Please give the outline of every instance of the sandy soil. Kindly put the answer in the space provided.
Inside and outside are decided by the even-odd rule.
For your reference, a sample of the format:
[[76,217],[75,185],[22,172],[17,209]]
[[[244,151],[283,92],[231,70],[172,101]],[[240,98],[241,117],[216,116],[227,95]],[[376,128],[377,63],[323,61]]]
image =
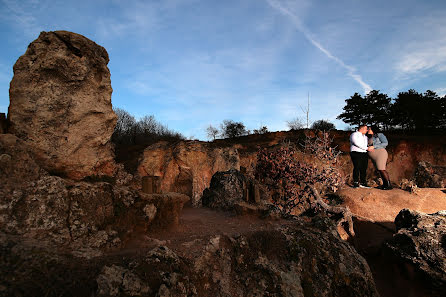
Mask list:
[[421,188],[417,194],[413,194],[399,189],[385,190],[381,190],[373,188],[369,189],[357,188],[343,188],[338,193],[344,202],[343,205],[348,206],[352,212],[360,216],[365,217],[377,222],[389,222],[393,223],[395,218],[401,209],[406,208],[426,213],[434,213],[440,210],[446,210],[446,189],[441,189]]

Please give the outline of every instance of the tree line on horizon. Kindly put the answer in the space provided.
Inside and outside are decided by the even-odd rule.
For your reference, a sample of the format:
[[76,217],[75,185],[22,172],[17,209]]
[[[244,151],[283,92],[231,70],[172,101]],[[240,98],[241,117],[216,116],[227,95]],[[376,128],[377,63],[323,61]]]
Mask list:
[[[207,136],[209,140],[214,140],[219,137],[225,139],[238,137],[250,135],[255,134],[264,134],[270,132],[266,125],[261,125],[258,129],[248,130],[242,122],[236,122],[232,120],[225,120],[220,124],[220,128],[217,128],[211,125],[209,125],[206,129]],[[335,130],[335,125],[327,120],[319,120],[314,122],[313,122],[309,128],[311,129],[324,131]],[[300,118],[296,118],[290,121],[287,121],[287,125],[290,130],[297,130],[305,128]]]
[[[119,108],[114,108],[114,111],[117,116],[117,122],[112,137],[112,141],[118,146],[150,144],[159,140],[167,140],[169,141],[184,140],[187,138],[180,133],[170,129],[165,125],[155,119],[153,115],[145,116],[138,120],[126,110]],[[243,122],[239,122],[231,120],[224,120],[219,126],[219,128],[209,125],[206,129],[207,136],[209,140],[214,140],[218,138],[227,139],[256,134],[258,135],[270,132],[266,125],[261,125],[258,129],[248,130]],[[319,120],[314,122],[307,128],[324,131],[335,130],[335,125],[327,120]],[[303,129],[304,125],[298,117],[290,121],[287,121],[287,125],[290,130],[296,130]]]
[[424,93],[419,93],[412,89],[405,92],[400,92],[394,99],[378,90],[373,90],[368,93],[364,97],[358,93],[345,100],[346,104],[343,109],[343,113],[336,117],[353,126],[357,126],[361,124],[376,125],[385,130],[395,130],[421,132],[435,132],[440,130],[446,128],[446,95],[442,97],[429,89]]
[[153,115],[143,116],[138,122],[130,113],[123,109],[119,108],[115,108],[113,109],[117,116],[117,122],[112,137],[112,141],[117,145],[132,145],[145,144],[160,140],[181,140],[186,138],[181,133],[171,130],[165,125],[156,120]]

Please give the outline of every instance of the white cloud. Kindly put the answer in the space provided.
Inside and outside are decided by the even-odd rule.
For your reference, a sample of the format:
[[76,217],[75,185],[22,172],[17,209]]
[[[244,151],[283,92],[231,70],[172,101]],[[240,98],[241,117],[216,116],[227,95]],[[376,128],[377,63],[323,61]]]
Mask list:
[[159,30],[168,23],[166,19],[169,15],[184,6],[193,4],[197,0],[175,0],[153,1],[133,0],[131,1],[116,1],[118,14],[117,14],[107,18],[102,17],[97,20],[97,34],[102,38],[113,38],[134,35],[145,39]]
[[420,49],[416,49],[403,55],[399,62],[397,63],[396,68],[400,75],[407,76],[416,75],[428,71],[439,72],[446,71],[446,39],[442,40],[431,41],[429,45],[424,45],[427,47]]
[[439,89],[435,89],[434,92],[438,94],[437,95],[441,96],[445,96],[446,94],[446,88],[437,88]]
[[343,68],[347,70],[347,74],[363,87],[365,94],[372,90],[372,87],[363,80],[361,76],[357,73],[355,68],[345,63],[338,57],[334,55],[319,42],[316,39],[313,35],[304,25],[301,20],[292,10],[287,8],[282,5],[280,1],[276,0],[266,0],[270,6],[277,10],[284,15],[289,17],[295,26],[313,46],[314,46],[330,59],[334,61]]
[[1,17],[11,22],[15,25],[20,27],[22,32],[24,33],[26,37],[35,37],[37,33],[43,30],[38,21],[36,15],[39,11],[44,10],[47,6],[45,1],[29,0],[18,1],[10,0],[2,0],[2,1],[6,8],[6,11],[2,12]]
[[417,18],[412,21],[410,25],[403,34],[403,38],[398,39],[398,42],[404,45],[400,48],[398,53],[394,53],[399,57],[396,61],[394,68],[399,79],[410,79],[425,75],[429,73],[436,73],[446,71],[446,21],[444,17],[444,11],[438,11],[427,17]]

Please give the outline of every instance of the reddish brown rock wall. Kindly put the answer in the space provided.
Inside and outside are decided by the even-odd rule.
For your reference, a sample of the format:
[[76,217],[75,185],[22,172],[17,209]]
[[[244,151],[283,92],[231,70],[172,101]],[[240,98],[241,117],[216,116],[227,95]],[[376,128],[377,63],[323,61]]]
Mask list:
[[[239,169],[244,166],[249,174],[253,173],[256,166],[258,147],[269,147],[279,145],[286,142],[300,143],[306,138],[303,130],[293,132],[279,132],[262,135],[252,135],[231,140],[218,140],[212,143],[195,141],[188,141],[171,144],[161,142],[146,148],[139,162],[138,174],[142,176],[151,175],[161,176],[161,192],[179,192],[191,196],[194,204],[199,204],[203,190],[210,185],[211,176],[217,171],[225,171],[232,168]],[[388,171],[393,182],[398,183],[402,178],[413,179],[417,163],[423,160],[438,165],[446,165],[446,140],[439,137],[421,137],[394,135],[388,134],[389,148]],[[332,133],[333,145],[342,151],[338,164],[347,181],[351,179],[352,165],[349,154],[349,138],[350,132],[336,131]],[[370,160],[368,172],[369,178],[377,178],[374,167]],[[230,159],[237,160],[231,163]]]
[[138,168],[138,174],[141,176],[161,176],[161,192],[176,192],[185,194],[192,198],[192,204],[198,204],[205,188],[209,186],[213,174],[218,171],[226,171],[232,169],[240,169],[240,160],[236,147],[217,147],[208,143],[193,141],[181,142],[174,144],[170,144],[166,142],[160,142],[146,148],[140,161]]

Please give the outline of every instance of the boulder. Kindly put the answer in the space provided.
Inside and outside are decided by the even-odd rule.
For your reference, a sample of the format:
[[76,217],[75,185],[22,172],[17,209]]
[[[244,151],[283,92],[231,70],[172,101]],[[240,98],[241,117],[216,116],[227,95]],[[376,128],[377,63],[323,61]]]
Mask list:
[[232,169],[240,169],[240,159],[238,153],[237,148],[233,146],[218,146],[214,144],[196,141],[184,141],[176,143],[160,142],[147,147],[144,151],[139,161],[138,172],[139,176],[143,177],[148,176],[160,176],[160,192],[175,192],[184,194],[189,196],[193,205],[199,205],[201,201],[201,197],[204,189],[208,187],[213,174],[218,171],[224,171]]
[[427,188],[444,188],[446,184],[446,166],[436,166],[431,164],[428,162],[421,161],[423,162],[419,162],[415,172],[415,180],[418,187]]
[[226,236],[216,236],[210,239],[201,256],[194,261],[194,270],[200,274],[207,280],[208,296],[379,296],[376,289],[371,272],[366,262],[350,245],[339,238],[332,222],[328,218],[317,217],[311,223],[299,221],[294,224],[287,224],[279,228],[246,233],[234,237]]
[[266,207],[266,203],[270,200],[267,192],[256,180],[241,173],[238,170],[232,169],[228,171],[220,171],[215,173],[212,177],[209,188],[207,188],[203,191],[202,202],[203,206],[217,209],[230,210],[235,210],[238,212],[256,212],[253,210],[264,208]]
[[432,291],[433,296],[439,296],[446,292],[446,211],[442,211],[432,214],[427,214],[407,209],[402,209],[395,219],[395,223],[397,232],[390,241],[385,244],[385,250],[403,267],[405,267],[405,274],[414,279],[421,279],[424,284]]
[[115,169],[113,149],[110,140],[117,118],[112,109],[111,100],[112,90],[108,66],[109,58],[105,49],[81,35],[65,31],[41,32],[38,38],[29,45],[25,54],[18,59],[14,66],[14,75],[10,85],[10,103],[8,114],[10,125],[8,131],[26,142],[32,149],[33,156],[41,167],[52,173],[78,180],[91,175],[113,175]]
[[151,221],[153,226],[166,228],[167,227],[174,227],[179,224],[179,220],[183,207],[186,203],[190,201],[190,197],[186,195],[179,193],[166,193],[162,194],[141,194],[141,198],[145,201],[146,205],[143,209],[147,218]]

